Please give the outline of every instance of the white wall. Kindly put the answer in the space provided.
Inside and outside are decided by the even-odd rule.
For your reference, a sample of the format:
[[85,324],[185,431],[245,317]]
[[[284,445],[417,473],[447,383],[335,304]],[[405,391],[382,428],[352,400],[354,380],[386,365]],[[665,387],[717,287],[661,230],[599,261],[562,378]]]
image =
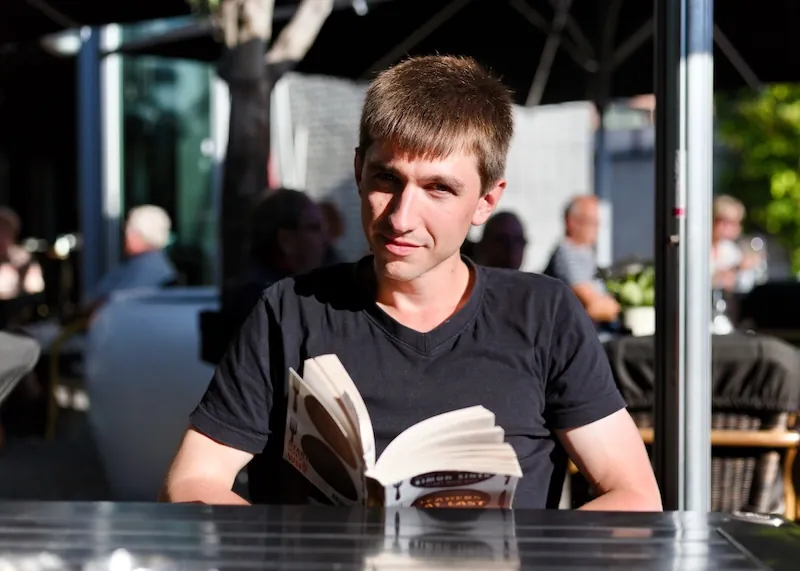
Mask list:
[[[528,241],[523,269],[531,271],[543,270],[556,243],[563,235],[563,209],[570,196],[591,192],[593,187],[593,163],[592,104],[580,102],[532,108],[516,107],[515,134],[512,142],[507,169],[508,187],[499,207],[504,210],[512,210],[520,216],[526,229]],[[480,230],[473,237],[480,237]]]

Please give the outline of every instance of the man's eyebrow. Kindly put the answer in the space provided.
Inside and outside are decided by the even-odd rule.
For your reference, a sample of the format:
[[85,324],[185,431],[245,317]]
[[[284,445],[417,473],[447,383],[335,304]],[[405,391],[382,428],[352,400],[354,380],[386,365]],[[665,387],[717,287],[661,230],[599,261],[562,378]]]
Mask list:
[[442,175],[434,175],[429,177],[425,177],[428,181],[446,186],[455,191],[459,192],[464,189],[464,184],[459,180],[455,178]]
[[368,170],[374,171],[378,171],[387,172],[395,174],[399,174],[399,172],[393,167],[387,163],[382,162],[378,161],[368,161],[367,166]]
[[[457,192],[463,191],[465,187],[464,183],[454,177],[450,177],[445,175],[436,174],[426,177],[422,177],[426,181],[430,183],[439,184],[446,186]],[[373,172],[383,172],[393,174],[401,178],[404,178],[401,172],[390,164],[378,161],[369,161],[367,164],[367,169]]]

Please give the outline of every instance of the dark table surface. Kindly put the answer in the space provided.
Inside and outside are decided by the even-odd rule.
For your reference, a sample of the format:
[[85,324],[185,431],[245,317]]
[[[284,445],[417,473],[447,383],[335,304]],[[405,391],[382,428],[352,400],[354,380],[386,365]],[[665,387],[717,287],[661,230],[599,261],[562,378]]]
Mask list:
[[800,568],[800,527],[775,518],[745,519],[719,514],[673,513],[654,514],[598,513],[563,511],[372,510],[304,507],[211,507],[196,505],[0,502],[0,570],[69,569],[123,571],[145,570],[280,569],[303,570],[346,569],[385,570],[416,569],[634,569],[686,571],[772,569],[779,571]]

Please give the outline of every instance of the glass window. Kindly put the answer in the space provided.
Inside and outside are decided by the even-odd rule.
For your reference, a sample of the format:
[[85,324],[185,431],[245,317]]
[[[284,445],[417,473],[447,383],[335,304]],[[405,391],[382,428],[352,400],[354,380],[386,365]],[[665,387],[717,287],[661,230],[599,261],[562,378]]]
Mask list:
[[[124,55],[121,59],[121,111],[123,213],[140,204],[157,204],[168,212],[173,222],[173,237],[169,252],[187,285],[201,285],[214,283],[217,237],[213,177],[214,160],[211,133],[213,68],[208,63],[146,56]],[[145,31],[160,32],[171,26],[185,24],[181,19],[166,22],[151,22]],[[133,28],[122,27],[122,41],[142,36],[144,23]]]

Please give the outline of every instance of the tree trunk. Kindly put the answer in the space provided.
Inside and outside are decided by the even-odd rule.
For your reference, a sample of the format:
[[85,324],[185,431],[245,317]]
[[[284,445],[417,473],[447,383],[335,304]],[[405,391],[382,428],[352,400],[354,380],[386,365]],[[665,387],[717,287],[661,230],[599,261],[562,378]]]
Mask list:
[[230,119],[227,150],[223,173],[220,222],[221,290],[221,312],[210,311],[200,313],[201,358],[213,364],[217,363],[229,343],[227,321],[230,286],[246,267],[250,215],[255,196],[267,187],[267,170],[270,145],[270,92],[280,76],[304,57],[333,8],[333,0],[303,0],[293,18],[280,34],[273,49],[267,53],[272,31],[274,0],[224,0],[215,18],[226,48],[218,70],[220,76],[228,84],[230,95]]
[[274,0],[224,0],[219,14],[226,50],[217,70],[228,85],[230,94],[230,120],[228,142],[223,172],[220,226],[220,247],[222,274],[222,288],[225,289],[231,279],[242,272],[245,262],[245,246],[247,242],[248,216],[253,197],[266,187],[269,143],[269,80],[263,60],[271,34]]
[[274,0],[224,0],[220,8],[219,23],[227,49],[219,67],[219,74],[228,84],[231,98],[229,136],[225,163],[223,171],[221,226],[221,257],[223,288],[245,268],[249,213],[254,197],[267,186],[267,172],[270,144],[270,94],[272,88],[282,74],[290,69],[305,56],[333,8],[333,0],[303,0],[292,19],[283,30],[268,53],[266,49],[271,39]]

